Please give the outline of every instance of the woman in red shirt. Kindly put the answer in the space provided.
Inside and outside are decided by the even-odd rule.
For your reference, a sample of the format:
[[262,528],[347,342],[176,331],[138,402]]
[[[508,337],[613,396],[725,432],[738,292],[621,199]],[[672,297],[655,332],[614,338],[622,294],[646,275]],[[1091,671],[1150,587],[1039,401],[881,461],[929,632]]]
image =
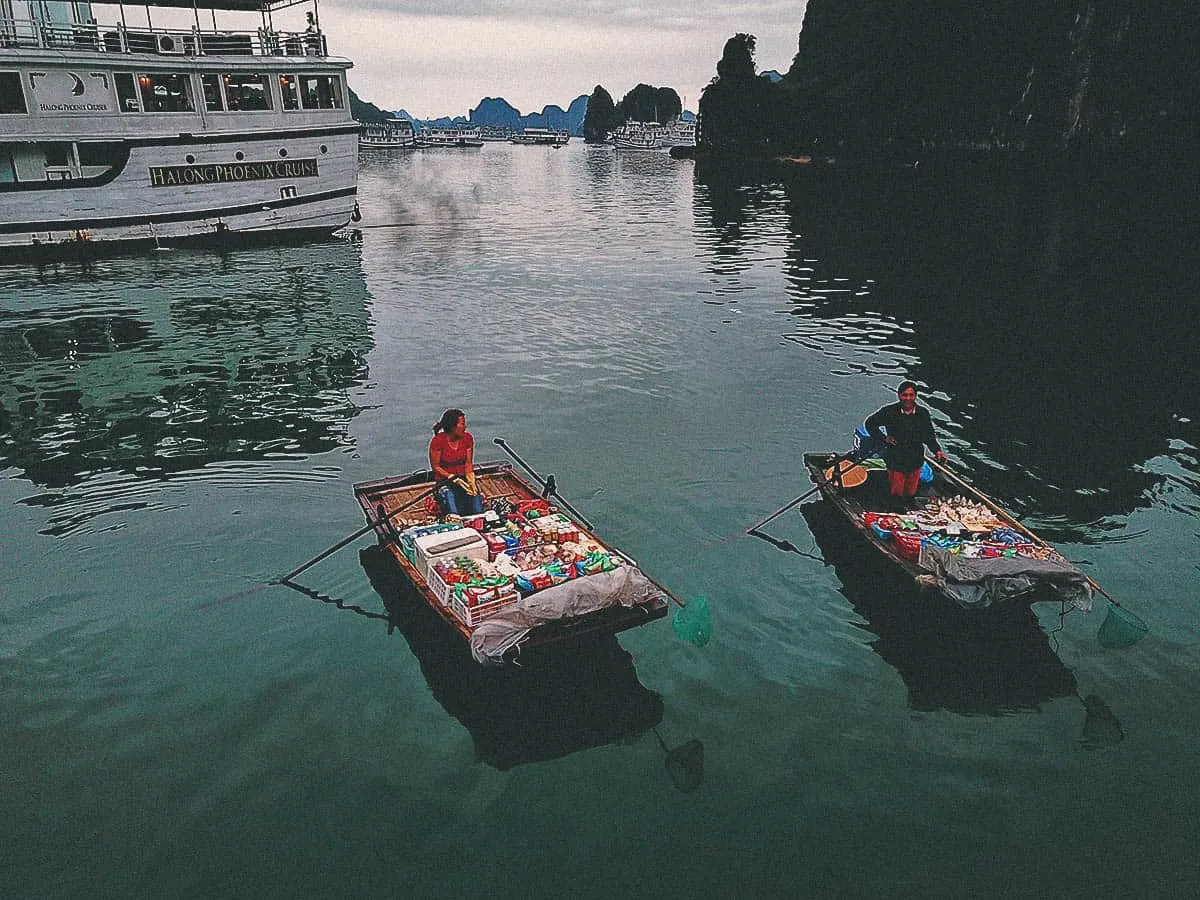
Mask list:
[[437,480],[435,496],[445,513],[455,515],[477,515],[483,513],[482,496],[477,489],[473,467],[473,437],[466,429],[466,419],[462,410],[452,408],[446,410],[439,421],[433,427],[434,434],[429,447],[430,466]]

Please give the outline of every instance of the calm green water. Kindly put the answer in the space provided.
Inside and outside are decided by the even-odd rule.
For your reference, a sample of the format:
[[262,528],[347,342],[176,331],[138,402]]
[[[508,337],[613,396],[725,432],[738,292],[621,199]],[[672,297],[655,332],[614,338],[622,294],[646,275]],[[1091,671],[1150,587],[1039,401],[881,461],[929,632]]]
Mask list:
[[[692,162],[573,145],[561,150],[490,145],[477,152],[364,156],[360,184],[365,226],[361,241],[227,253],[172,251],[81,266],[0,267],[0,788],[0,894],[6,897],[585,896],[1181,896],[1195,886],[1200,730],[1191,711],[1200,687],[1197,264],[1190,191],[1017,185],[979,172],[955,184],[698,177]],[[431,423],[447,405],[464,406],[484,459],[502,435],[613,540],[679,595],[709,598],[715,637],[704,649],[679,640],[663,620],[532,672],[480,671],[419,610],[401,603],[365,539],[303,574],[308,593],[265,584],[361,526],[352,483],[423,467]],[[1060,620],[1056,606],[1002,626],[931,608],[860,554],[818,503],[785,515],[769,529],[796,554],[741,532],[808,488],[798,461],[806,449],[848,449],[853,428],[907,375],[919,380],[957,468],[1014,509],[1150,625],[1151,636],[1128,650],[1101,650],[1095,639],[1107,606]],[[702,783],[684,793],[666,766],[693,739],[703,745]]]

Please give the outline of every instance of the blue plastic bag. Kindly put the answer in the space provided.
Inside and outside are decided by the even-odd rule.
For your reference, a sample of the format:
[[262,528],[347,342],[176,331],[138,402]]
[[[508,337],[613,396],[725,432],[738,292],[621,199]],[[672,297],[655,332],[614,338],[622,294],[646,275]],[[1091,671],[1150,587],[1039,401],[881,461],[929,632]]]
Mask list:
[[863,424],[855,428],[852,454],[853,458],[860,461],[882,453],[885,446],[882,442],[878,442],[868,431]]

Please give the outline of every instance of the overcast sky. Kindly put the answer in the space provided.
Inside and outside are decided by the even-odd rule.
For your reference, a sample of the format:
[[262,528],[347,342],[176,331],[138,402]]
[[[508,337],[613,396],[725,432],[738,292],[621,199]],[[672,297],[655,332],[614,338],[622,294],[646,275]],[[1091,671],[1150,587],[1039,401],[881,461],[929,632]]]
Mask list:
[[321,0],[320,15],[331,54],[347,56],[355,62],[348,81],[359,97],[387,110],[404,109],[417,118],[466,114],[485,97],[502,97],[526,115],[549,104],[565,107],[576,97],[601,84],[617,101],[640,82],[675,89],[694,112],[702,89],[712,79],[725,42],[738,31],[757,36],[757,69],[789,69],[803,20],[805,0],[643,0],[642,4],[605,0]]

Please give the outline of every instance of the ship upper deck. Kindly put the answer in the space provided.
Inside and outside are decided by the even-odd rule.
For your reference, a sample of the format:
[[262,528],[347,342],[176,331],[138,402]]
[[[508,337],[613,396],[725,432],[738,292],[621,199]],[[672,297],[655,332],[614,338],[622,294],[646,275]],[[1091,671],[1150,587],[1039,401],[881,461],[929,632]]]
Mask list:
[[[125,4],[45,3],[34,0],[13,0],[0,8],[13,14],[0,17],[0,60],[47,51],[68,56],[78,54],[129,55],[139,57],[190,57],[201,63],[204,57],[314,57],[323,60],[329,56],[325,34],[320,29],[315,0],[153,0],[133,6],[145,23],[132,24]],[[241,18],[240,27],[225,27],[218,19],[218,11],[226,18]],[[296,6],[309,6],[305,21],[298,18]],[[275,19],[279,13],[292,28],[277,27]],[[159,12],[160,25],[154,22],[154,10]]]

